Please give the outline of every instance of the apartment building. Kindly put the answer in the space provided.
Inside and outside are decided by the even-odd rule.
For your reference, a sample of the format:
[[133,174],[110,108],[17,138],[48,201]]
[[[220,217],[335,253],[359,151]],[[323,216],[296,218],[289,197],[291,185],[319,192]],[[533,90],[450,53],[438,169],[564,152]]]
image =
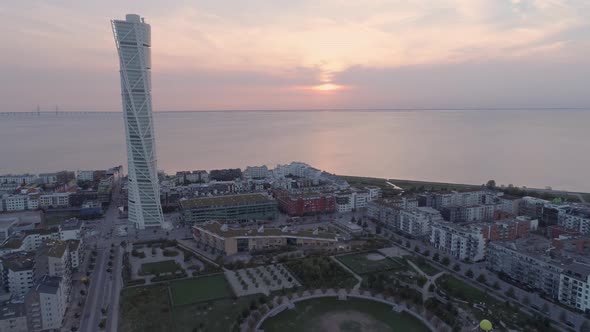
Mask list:
[[0,183],[13,183],[21,185],[34,183],[37,179],[37,176],[32,174],[24,174],[16,175],[8,174],[6,175],[0,175]]
[[586,312],[590,312],[590,265],[578,263],[573,263],[565,266],[563,272],[560,276],[559,296],[558,297],[559,301],[576,309]]
[[43,194],[39,196],[39,201],[38,206],[41,208],[62,208],[69,207],[69,199],[70,193],[53,193],[49,194]]
[[488,245],[487,264],[488,269],[505,275],[516,283],[523,286],[537,291],[553,299],[558,299],[561,274],[564,269],[558,262],[554,261],[548,253],[552,250],[550,241],[538,236],[531,236],[512,241],[502,241],[492,242]]
[[276,197],[278,203],[279,209],[290,216],[316,215],[317,214],[335,212],[336,210],[336,200],[334,195],[321,193],[310,193],[295,195],[286,193],[285,191],[275,191]]
[[1,272],[1,279],[4,286],[8,288],[9,293],[14,297],[19,298],[24,296],[28,290],[33,287],[34,283],[35,256],[34,252],[19,252],[5,255],[0,258]]
[[587,208],[567,207],[559,210],[558,215],[558,225],[559,225],[567,229],[576,231],[582,234],[590,235],[590,212]]
[[45,275],[39,281],[27,294],[25,298],[25,303],[27,314],[27,320],[30,331],[60,330],[62,324],[63,318],[67,308],[69,292],[69,288],[63,277]]
[[441,222],[432,225],[430,240],[431,245],[437,249],[457,259],[475,262],[483,260],[486,255],[486,246],[487,242],[481,229],[469,227],[464,227],[451,223],[445,222]]
[[519,197],[508,195],[501,195],[503,196],[498,196],[498,203],[497,210],[510,214],[515,216],[519,214],[519,208],[521,200],[521,198]]
[[264,166],[247,166],[243,173],[244,177],[248,178],[257,179],[262,179],[266,178],[269,174],[269,171],[266,165],[262,165]]
[[492,204],[480,204],[482,205],[462,206],[448,206],[441,208],[441,213],[443,217],[446,221],[453,222],[467,222],[493,220],[496,205]]
[[398,230],[405,234],[415,238],[424,237],[430,237],[433,224],[439,223],[443,221],[442,217],[439,211],[428,207],[419,207],[412,209],[400,209],[399,223],[394,223],[397,229]]
[[0,302],[0,331],[15,332],[29,332],[27,324],[26,311],[24,303],[13,303],[8,301]]

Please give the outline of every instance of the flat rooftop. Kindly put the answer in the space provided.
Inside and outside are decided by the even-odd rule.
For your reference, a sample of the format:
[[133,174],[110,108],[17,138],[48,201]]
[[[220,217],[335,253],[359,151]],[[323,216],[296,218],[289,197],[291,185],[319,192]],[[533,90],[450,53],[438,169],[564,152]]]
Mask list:
[[24,271],[33,269],[35,262],[34,257],[35,259],[35,252],[19,252],[17,253],[9,254],[2,257],[1,261],[3,266],[13,271]]
[[246,194],[242,195],[232,195],[224,196],[204,197],[200,197],[188,199],[180,201],[181,209],[198,208],[217,207],[241,205],[245,205],[259,203],[265,203],[272,202],[275,201],[262,194]]
[[[221,228],[225,225],[215,221],[210,221],[198,226],[193,226],[198,229],[202,229],[222,237],[228,238],[239,237],[303,237],[328,240],[336,240],[337,234],[326,232],[316,232],[309,230],[301,230],[297,231],[286,228],[266,228],[262,226],[258,229],[233,228],[228,227],[224,230]],[[260,233],[259,230],[263,230]]]

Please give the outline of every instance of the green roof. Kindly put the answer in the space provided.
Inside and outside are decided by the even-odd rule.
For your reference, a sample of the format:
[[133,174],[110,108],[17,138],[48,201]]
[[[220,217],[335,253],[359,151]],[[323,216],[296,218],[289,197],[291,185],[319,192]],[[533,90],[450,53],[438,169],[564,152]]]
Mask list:
[[181,209],[200,208],[223,206],[228,206],[245,205],[259,203],[264,203],[273,202],[275,201],[262,194],[246,194],[242,195],[217,196],[211,197],[194,198],[180,201]]
[[296,231],[290,230],[283,232],[281,228],[263,228],[262,233],[255,229],[233,228],[229,227],[224,231],[220,228],[223,226],[220,222],[212,221],[196,226],[195,226],[224,238],[243,237],[303,237],[320,239],[331,240],[336,240],[337,233],[319,232],[316,234],[310,230],[304,230]]

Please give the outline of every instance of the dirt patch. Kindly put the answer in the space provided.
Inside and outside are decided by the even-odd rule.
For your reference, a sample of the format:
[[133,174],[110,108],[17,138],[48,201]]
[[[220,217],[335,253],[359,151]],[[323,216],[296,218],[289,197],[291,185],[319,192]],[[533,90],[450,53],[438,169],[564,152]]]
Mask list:
[[366,314],[354,311],[339,311],[337,312],[333,312],[327,313],[317,318],[312,324],[313,328],[310,331],[341,332],[388,332],[393,330],[388,325]]
[[377,253],[370,253],[368,254],[367,254],[366,258],[371,261],[377,261],[385,259],[386,257],[381,254]]

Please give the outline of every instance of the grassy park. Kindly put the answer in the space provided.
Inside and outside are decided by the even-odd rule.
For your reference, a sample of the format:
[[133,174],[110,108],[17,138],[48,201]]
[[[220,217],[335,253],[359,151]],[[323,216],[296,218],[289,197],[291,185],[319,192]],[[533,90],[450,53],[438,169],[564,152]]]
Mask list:
[[208,276],[174,281],[170,283],[170,288],[172,299],[172,305],[177,306],[224,298],[230,298],[233,294],[228,283],[223,274],[221,274]]
[[428,263],[424,257],[416,256],[406,256],[405,258],[409,259],[410,260],[419,268],[425,273],[430,276],[434,276],[435,275],[441,271],[433,266],[429,263]]
[[262,326],[263,330],[268,332],[279,331],[283,332],[300,331],[407,331],[426,332],[430,330],[418,320],[409,314],[393,312],[390,306],[382,303],[368,300],[354,299],[343,301],[333,298],[320,298],[296,303],[295,310],[287,310],[265,321]]
[[165,260],[167,261],[162,261],[149,263],[145,263],[141,265],[141,274],[145,275],[150,274],[158,275],[168,273],[174,273],[182,268],[173,260]]
[[[386,271],[396,269],[403,267],[403,264],[395,259],[385,257],[375,252],[368,253],[362,253],[338,256],[335,258],[337,259],[357,274],[367,274]],[[372,255],[378,259],[371,259]]]

